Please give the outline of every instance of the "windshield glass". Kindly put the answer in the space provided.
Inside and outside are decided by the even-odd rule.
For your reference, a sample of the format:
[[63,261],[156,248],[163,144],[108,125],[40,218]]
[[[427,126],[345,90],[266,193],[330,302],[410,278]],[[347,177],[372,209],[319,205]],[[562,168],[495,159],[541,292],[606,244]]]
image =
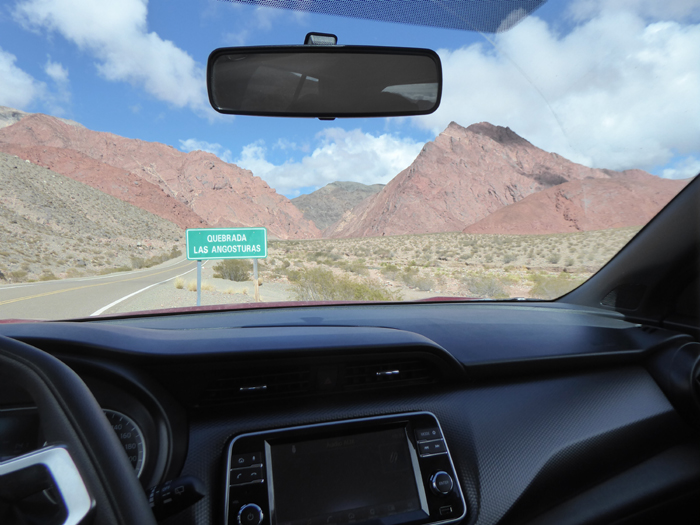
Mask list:
[[[583,283],[609,260],[700,171],[700,7],[692,1],[574,0],[544,3],[527,17],[521,8],[492,18],[463,19],[482,32],[457,29],[461,15],[439,13],[442,3],[419,2],[418,25],[367,20],[214,0],[184,1],[11,0],[0,12],[0,319],[62,319],[184,307],[298,301],[408,301],[448,298],[457,300],[554,299]],[[434,114],[403,118],[315,119],[235,116],[216,113],[208,103],[205,73],[208,54],[220,47],[301,44],[309,31],[338,35],[338,44],[428,48],[441,57],[444,81],[441,105]]]

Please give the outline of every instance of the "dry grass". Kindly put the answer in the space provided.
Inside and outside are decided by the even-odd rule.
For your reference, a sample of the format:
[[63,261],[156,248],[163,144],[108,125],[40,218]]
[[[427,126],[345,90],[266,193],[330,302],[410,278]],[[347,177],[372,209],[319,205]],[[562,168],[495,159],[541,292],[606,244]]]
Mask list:
[[192,280],[187,283],[187,290],[192,292],[196,292],[197,290],[197,282],[196,280]]
[[215,291],[215,288],[211,283],[203,282],[201,286],[201,290],[204,291]]
[[177,277],[174,281],[174,285],[176,289],[183,289],[185,286],[185,280],[181,277]]
[[299,282],[304,273],[316,268],[332,272],[335,280],[348,278],[359,286],[368,279],[390,294],[403,291],[422,292],[432,295],[481,298],[527,297],[548,299],[562,295],[577,286],[600,268],[636,234],[639,228],[622,228],[609,230],[548,235],[480,235],[449,233],[366,238],[276,241],[270,241],[268,264],[261,268],[261,276],[270,282]]

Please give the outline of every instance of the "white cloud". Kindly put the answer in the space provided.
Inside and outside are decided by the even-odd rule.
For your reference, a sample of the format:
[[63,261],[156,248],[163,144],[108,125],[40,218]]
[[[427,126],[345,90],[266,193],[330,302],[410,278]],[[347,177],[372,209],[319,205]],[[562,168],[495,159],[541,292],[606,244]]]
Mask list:
[[68,70],[63,67],[61,63],[54,62],[49,58],[46,63],[44,67],[45,72],[52,80],[58,84],[64,84],[68,82],[69,75]]
[[697,21],[700,17],[700,3],[696,0],[578,0],[571,3],[568,10],[576,20],[584,20],[594,17],[603,10],[610,11],[616,11],[633,12],[645,18],[681,21]]
[[197,151],[197,150],[212,153],[228,164],[233,162],[233,157],[230,150],[226,149],[218,143],[211,143],[204,141],[202,141],[192,138],[184,140],[179,140],[181,150],[186,152]]
[[46,86],[15,65],[16,60],[16,56],[0,48],[0,105],[7,106],[18,109],[25,109],[33,102],[44,94]]
[[207,102],[204,70],[189,54],[176,46],[173,42],[163,39],[154,32],[148,32],[146,20],[147,14],[147,0],[26,0],[22,0],[16,5],[14,16],[26,27],[33,30],[42,29],[60,34],[97,58],[97,69],[104,78],[111,81],[124,81],[143,89],[156,98],[178,107],[189,107],[197,112],[209,115],[212,111]]
[[[616,169],[637,168],[649,169],[667,164],[673,157],[697,154],[700,143],[700,26],[669,21],[650,23],[635,13],[605,9],[562,36],[537,17],[529,17],[512,30],[494,37],[498,51],[483,43],[452,51],[441,51],[445,83],[441,107],[435,114],[413,120],[415,124],[439,133],[453,120],[463,125],[484,121],[509,127],[541,148],[591,166]],[[666,7],[679,6],[684,2],[670,2]]]
[[664,178],[677,179],[684,179],[696,176],[700,173],[700,159],[691,156],[681,160],[673,165],[674,166],[663,170],[662,175]]
[[[253,6],[234,2],[225,4],[224,8],[237,11],[239,23],[236,29],[223,35],[223,40],[226,45],[235,45],[240,46],[246,44],[251,37],[258,36],[263,32],[268,33],[281,24],[287,25],[291,24],[302,25],[309,19],[306,12],[260,6]],[[213,13],[215,9],[209,9],[208,12]],[[296,42],[300,45],[304,42]],[[216,8],[217,13],[221,12]]]
[[387,183],[402,170],[409,166],[423,147],[423,143],[400,138],[394,135],[386,134],[375,136],[357,129],[349,131],[338,128],[330,128],[316,135],[318,143],[313,151],[299,161],[288,161],[276,166],[267,159],[267,150],[264,142],[260,141],[245,146],[235,163],[259,176],[280,193],[290,196],[298,195],[298,189],[306,187],[320,187],[335,181],[353,181],[366,184]]

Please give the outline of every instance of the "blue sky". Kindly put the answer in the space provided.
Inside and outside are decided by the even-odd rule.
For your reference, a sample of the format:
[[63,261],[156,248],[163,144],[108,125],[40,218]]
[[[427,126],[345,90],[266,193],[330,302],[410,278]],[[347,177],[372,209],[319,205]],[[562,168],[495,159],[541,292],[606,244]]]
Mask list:
[[[700,169],[700,8],[695,0],[595,0],[551,1],[509,32],[493,35],[354,20],[206,0],[13,0],[0,7],[0,105],[74,119],[92,129],[149,141],[162,142],[182,150],[205,149],[253,171],[281,193],[293,197],[338,179],[384,184],[410,163],[424,145],[453,120],[464,126],[483,120],[509,127],[538,146],[589,166],[617,169],[642,168],[661,176],[679,178],[695,175]],[[214,48],[235,45],[301,44],[308,31],[335,33],[342,44],[430,47],[440,52],[446,80],[442,105],[436,114],[409,119],[352,119],[331,121],[219,116],[207,104],[203,74],[208,55]]]

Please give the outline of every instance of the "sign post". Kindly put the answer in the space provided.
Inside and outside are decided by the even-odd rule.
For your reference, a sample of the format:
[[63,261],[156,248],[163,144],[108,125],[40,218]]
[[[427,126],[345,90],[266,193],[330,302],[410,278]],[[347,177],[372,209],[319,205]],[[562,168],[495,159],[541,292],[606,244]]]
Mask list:
[[260,302],[259,293],[259,289],[258,266],[258,261],[257,259],[253,259],[254,271],[254,298],[256,302]]
[[201,277],[202,261],[198,259],[197,264],[197,301],[196,305],[199,306],[201,305]]
[[186,244],[187,260],[198,260],[197,283],[197,303],[199,307],[201,300],[201,260],[238,259],[253,259],[254,265],[255,293],[255,300],[259,302],[257,260],[258,259],[267,257],[267,230],[263,227],[258,228],[218,228],[186,229]]

